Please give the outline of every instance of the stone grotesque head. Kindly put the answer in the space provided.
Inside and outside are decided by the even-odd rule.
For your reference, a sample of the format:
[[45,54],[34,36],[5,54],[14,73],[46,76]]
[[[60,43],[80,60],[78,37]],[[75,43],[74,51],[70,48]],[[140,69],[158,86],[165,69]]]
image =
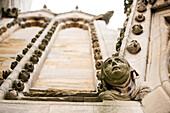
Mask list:
[[130,66],[128,62],[124,58],[120,57],[111,57],[109,58],[104,62],[102,70],[102,76],[103,74],[105,81],[106,79],[106,82],[113,86],[117,86],[117,84],[120,84],[125,82],[129,77],[130,70]]
[[150,93],[150,89],[149,87],[140,85],[141,86],[137,86],[135,80],[139,75],[129,64],[127,60],[122,57],[117,56],[115,57],[111,57],[106,60],[103,64],[103,66],[101,72],[101,82],[98,87],[99,97],[100,99],[105,100],[141,100],[149,91]]

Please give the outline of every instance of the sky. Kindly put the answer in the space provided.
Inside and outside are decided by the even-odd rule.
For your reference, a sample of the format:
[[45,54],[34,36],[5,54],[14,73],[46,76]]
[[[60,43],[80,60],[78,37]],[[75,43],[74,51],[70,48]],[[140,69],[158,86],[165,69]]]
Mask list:
[[114,11],[114,13],[111,19],[110,20],[109,24],[107,26],[108,28],[116,30],[119,28],[123,27],[124,20],[126,19],[126,15],[122,12],[124,12],[124,0],[33,0],[31,8],[31,10],[38,10],[43,8],[44,4],[46,4],[47,8],[51,10],[52,12],[57,13],[69,12],[70,11],[75,10],[76,5],[77,6],[79,7],[78,10],[83,11],[83,12],[95,15],[105,14],[108,11]]

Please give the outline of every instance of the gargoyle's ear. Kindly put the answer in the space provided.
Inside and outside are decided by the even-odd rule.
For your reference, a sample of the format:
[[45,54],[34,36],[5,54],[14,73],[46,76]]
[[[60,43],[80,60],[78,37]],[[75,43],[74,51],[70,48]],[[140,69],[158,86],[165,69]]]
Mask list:
[[130,71],[132,79],[134,80],[139,78],[139,74],[136,72],[137,71],[132,68],[130,70]]

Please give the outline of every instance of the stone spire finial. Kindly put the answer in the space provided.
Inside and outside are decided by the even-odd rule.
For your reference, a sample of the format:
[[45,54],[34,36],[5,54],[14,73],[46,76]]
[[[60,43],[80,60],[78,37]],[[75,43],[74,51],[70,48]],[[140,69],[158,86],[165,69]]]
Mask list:
[[47,6],[44,4],[43,8],[46,9],[47,9]]
[[77,11],[79,7],[78,6],[77,4],[75,8]]

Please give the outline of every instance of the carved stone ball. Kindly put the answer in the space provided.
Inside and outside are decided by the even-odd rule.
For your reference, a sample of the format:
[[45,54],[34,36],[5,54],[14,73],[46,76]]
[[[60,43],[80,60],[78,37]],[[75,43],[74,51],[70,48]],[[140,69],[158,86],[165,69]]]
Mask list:
[[35,54],[34,54],[30,57],[30,61],[34,64],[37,64],[39,60],[38,56]]
[[40,34],[35,35],[36,38],[39,38],[40,36]]
[[30,49],[26,48],[24,50],[23,48],[22,54],[24,54],[25,55],[28,51]]
[[51,37],[50,35],[47,35],[44,37],[50,41]]
[[51,36],[52,36],[53,32],[52,31],[48,31],[47,34]]
[[99,47],[99,43],[97,42],[93,42],[92,45],[93,48]]
[[15,90],[9,90],[5,95],[5,99],[8,100],[17,100],[18,92]]
[[97,70],[102,69],[103,63],[103,61],[97,61],[95,65],[95,66]]
[[103,62],[102,72],[101,70],[102,79],[103,79],[109,84],[112,86],[117,86],[117,84],[122,84],[126,82],[130,75],[129,72],[130,74],[130,66],[127,60],[121,57],[111,57],[107,59],[106,59],[104,63]]
[[94,48],[93,52],[94,50],[94,54],[102,51],[100,49],[99,47],[95,48]]
[[24,55],[20,54],[18,56],[17,54],[16,61],[20,62],[18,61],[22,61],[20,60],[24,57],[22,56]]
[[16,90],[19,91],[23,91],[24,87],[24,83],[20,80],[15,80],[13,83],[12,87]]
[[138,14],[135,18],[136,21],[139,22],[143,22],[145,20],[145,16],[142,14]]
[[145,4],[143,3],[142,3],[138,5],[137,10],[139,12],[145,12],[147,9]]
[[8,70],[4,70],[2,73],[3,78],[5,79],[11,74],[11,70],[9,68]]
[[31,48],[33,44],[34,43],[29,43],[28,45],[27,43],[27,48]]
[[94,59],[97,60],[103,59],[102,58],[102,56],[100,52],[96,52],[94,55]]
[[13,69],[17,66],[18,62],[17,61],[13,61],[11,64],[11,69]]
[[143,27],[139,24],[135,24],[132,28],[132,32],[137,35],[141,35],[139,34],[143,33]]
[[25,65],[25,69],[29,72],[33,72],[34,68],[34,67],[33,63],[29,62],[28,61]]
[[101,71],[97,71],[96,75],[99,81],[100,79],[101,81]]
[[8,28],[11,28],[12,24],[11,26],[11,23],[9,23],[5,26]]
[[38,47],[40,50],[44,51],[46,47],[46,45],[41,43]]
[[42,51],[38,49],[34,51],[34,54],[38,56],[39,57],[41,57],[42,53]]
[[22,82],[27,82],[28,81],[30,77],[30,73],[25,70],[22,70],[19,75],[19,80],[20,78]]
[[34,43],[36,42],[37,38],[32,38],[31,42]]
[[128,46],[127,47],[128,52],[132,54],[136,54],[141,50],[141,46],[140,45],[136,40],[132,40]]
[[42,40],[42,44],[48,45],[49,41],[49,40],[45,38]]

